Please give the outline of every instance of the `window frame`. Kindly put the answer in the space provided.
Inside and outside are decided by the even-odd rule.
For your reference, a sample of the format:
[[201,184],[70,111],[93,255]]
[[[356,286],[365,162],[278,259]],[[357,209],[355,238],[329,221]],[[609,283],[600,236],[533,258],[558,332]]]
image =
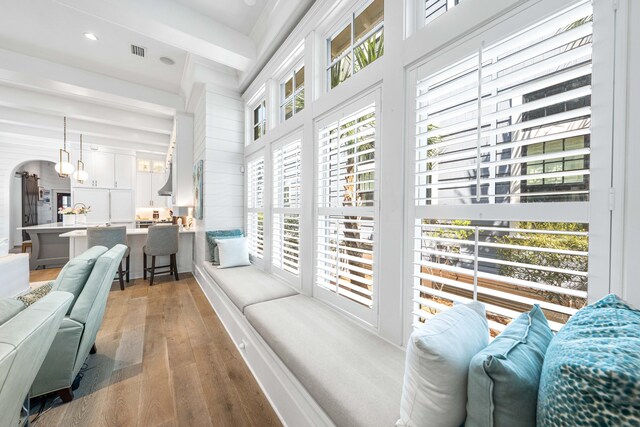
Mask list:
[[[301,236],[303,221],[303,215],[302,192],[304,187],[303,174],[300,170],[298,178],[299,196],[298,207],[286,208],[276,206],[275,199],[279,196],[275,193],[277,180],[275,176],[276,167],[275,156],[276,151],[297,143],[299,146],[299,164],[302,165],[303,147],[303,136],[302,132],[297,132],[273,143],[270,150],[272,170],[270,178],[272,195],[269,201],[271,209],[270,210],[271,223],[270,234],[271,245],[270,258],[270,264],[272,273],[298,288],[301,288],[301,282],[304,259],[302,256],[302,244],[303,240]],[[286,270],[280,268],[274,264],[274,257],[275,251],[273,246],[275,241],[275,223],[276,215],[285,215],[288,214],[297,214],[299,219],[298,228],[298,244],[299,248],[298,261],[298,274],[296,275]]]
[[[326,54],[326,60],[324,72],[325,76],[326,91],[330,91],[339,86],[355,75],[355,60],[354,51],[362,45],[378,32],[382,30],[382,37],[384,37],[384,27],[385,21],[383,12],[383,20],[362,36],[361,40],[355,45],[355,22],[357,17],[370,5],[375,1],[369,0],[360,5],[354,10],[350,12],[350,16],[341,21],[341,24],[337,27],[338,29],[332,32],[325,38]],[[337,64],[345,57],[350,55],[352,57],[349,76],[331,88],[331,70],[335,64]],[[332,61],[331,58],[331,43],[347,26],[351,26],[350,39],[350,43],[348,48]],[[357,71],[363,70],[364,66]]]
[[[260,101],[254,104],[250,110],[251,120],[252,125],[251,128],[251,143],[255,143],[265,136],[267,131],[267,111],[266,98],[263,97]],[[255,112],[260,108],[262,108],[263,114],[262,120],[256,123],[255,120]],[[256,138],[255,133],[256,128],[261,128],[261,132],[260,136]]]
[[[279,97],[280,123],[283,123],[292,118],[306,107],[306,79],[301,88],[296,88],[296,74],[302,70],[304,76],[305,68],[304,61],[300,61],[281,79],[279,87]],[[288,97],[285,96],[285,88],[286,82],[291,78],[293,87],[292,94]],[[302,108],[297,110],[295,101],[298,94],[303,93],[303,100],[304,104]],[[286,116],[285,107],[288,102],[292,102],[292,115],[288,119]]]
[[[348,104],[335,109],[329,113],[316,119],[314,125],[314,179],[313,226],[314,237],[313,241],[314,255],[310,266],[312,270],[312,293],[314,297],[333,306],[338,309],[373,327],[378,327],[379,301],[379,270],[380,264],[379,257],[380,215],[379,217],[380,205],[379,197],[380,191],[381,150],[380,141],[382,135],[382,118],[381,89],[377,86],[375,89]],[[320,144],[319,137],[321,130],[368,107],[373,104],[375,105],[375,135],[376,145],[375,149],[374,188],[374,204],[370,207],[320,207],[318,202],[319,194],[319,152]],[[373,218],[374,229],[373,250],[374,255],[373,268],[374,286],[371,308],[366,307],[319,286],[316,282],[318,256],[316,250],[319,242],[318,221],[321,216],[348,216],[353,214],[360,216],[369,216]]]
[[[415,220],[420,217],[419,210],[434,209],[433,206],[415,206],[415,172],[416,96],[417,82],[425,77],[459,61],[478,51],[481,39],[490,45],[495,42],[508,39],[535,22],[541,21],[582,2],[578,0],[560,4],[546,0],[542,0],[532,7],[524,6],[515,10],[506,10],[490,24],[486,24],[467,33],[447,25],[454,16],[442,18],[438,28],[450,27],[442,38],[442,42],[432,53],[424,56],[407,70],[406,123],[407,147],[405,154],[405,238],[403,334],[404,340],[408,339],[413,329],[413,300]],[[563,214],[557,212],[550,216],[544,213],[545,203],[521,203],[522,210],[515,210],[513,221],[524,221],[532,216],[524,211],[532,209],[542,217],[541,221],[560,222],[583,222],[589,224],[589,280],[587,294],[589,304],[609,292],[610,284],[605,276],[609,269],[609,256],[611,248],[609,240],[610,218],[601,205],[609,191],[610,162],[612,149],[610,117],[605,113],[614,103],[607,96],[607,87],[613,79],[613,66],[592,57],[592,76],[598,74],[592,83],[592,95],[601,97],[600,104],[591,106],[591,144],[595,141],[593,135],[597,134],[603,142],[595,147],[591,145],[590,171],[589,179],[590,189],[590,200],[584,203],[582,213],[576,213],[568,203]],[[441,219],[480,220],[484,218],[501,219],[498,206],[482,204],[483,211],[473,213],[474,208],[467,205],[439,206],[435,207],[448,216]],[[603,45],[613,49],[613,30],[600,27],[594,21],[593,52],[598,45],[598,55],[602,55]],[[593,1],[593,13],[602,12],[604,8]],[[427,218],[439,219],[437,214],[430,213]],[[475,7],[474,1],[469,1],[470,7]]]
[[[245,158],[245,184],[246,188],[245,201],[245,218],[244,222],[245,228],[245,234],[249,250],[250,260],[256,266],[263,268],[266,264],[265,260],[269,258],[269,252],[270,244],[267,226],[269,220],[268,209],[270,205],[268,198],[269,194],[268,188],[269,184],[269,172],[267,168],[267,159],[262,149]],[[262,206],[253,206],[248,203],[252,195],[253,187],[250,182],[252,179],[252,163],[262,161],[263,165],[262,187]],[[250,222],[252,214],[259,215],[261,212],[263,216],[262,225],[262,256],[255,256],[252,252],[252,247],[253,239],[251,231]]]

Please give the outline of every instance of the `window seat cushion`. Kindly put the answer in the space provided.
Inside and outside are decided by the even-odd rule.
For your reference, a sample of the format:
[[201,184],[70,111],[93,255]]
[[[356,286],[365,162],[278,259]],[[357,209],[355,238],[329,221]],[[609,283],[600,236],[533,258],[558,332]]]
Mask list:
[[320,302],[304,295],[298,295],[249,306],[245,310],[246,318],[337,426],[393,426],[399,415],[403,380],[405,353],[401,350],[347,319],[342,315]]
[[296,291],[276,278],[251,265],[239,267],[220,269],[210,263],[204,263],[205,269],[218,285],[238,308],[244,312],[245,308],[251,305],[280,298],[296,295]]

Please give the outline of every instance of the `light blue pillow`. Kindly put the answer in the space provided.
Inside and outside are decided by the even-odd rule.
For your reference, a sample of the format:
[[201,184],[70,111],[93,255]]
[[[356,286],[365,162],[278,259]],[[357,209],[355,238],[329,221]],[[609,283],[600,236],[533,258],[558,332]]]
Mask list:
[[529,313],[524,313],[510,323],[496,339],[472,358],[469,369],[467,412],[465,427],[490,427],[494,426],[525,427],[534,427],[536,423],[536,403],[540,376],[547,347],[554,336],[541,309],[536,304]]
[[640,426],[640,312],[612,294],[577,312],[558,333],[548,348],[541,377],[538,398],[537,421],[539,426],[584,426],[588,425],[609,426]]
[[230,230],[222,230],[206,231],[206,239],[209,247],[210,253],[210,261],[214,264],[219,264],[219,257],[217,245],[216,240],[228,239],[240,237],[244,237],[242,231],[238,229],[234,229]]
[[0,326],[15,316],[20,312],[25,309],[25,305],[20,301],[16,299],[6,298],[0,298]]
[[217,240],[218,250],[219,250],[220,264],[218,268],[226,268],[250,265],[249,254],[247,242],[243,236],[238,238],[226,239],[221,239]]
[[86,282],[89,277],[98,258],[102,255],[107,252],[107,248],[103,246],[94,246],[68,262],[63,268],[54,282],[51,291],[65,291],[73,294],[74,298],[66,314],[70,314],[78,297],[82,291]]

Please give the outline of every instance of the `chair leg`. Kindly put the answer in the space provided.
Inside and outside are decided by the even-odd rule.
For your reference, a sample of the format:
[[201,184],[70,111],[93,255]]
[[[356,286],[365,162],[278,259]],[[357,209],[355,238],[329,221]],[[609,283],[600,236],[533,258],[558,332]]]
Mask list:
[[124,281],[123,279],[124,275],[122,267],[122,260],[119,264],[118,269],[118,277],[121,290],[123,290],[123,292],[125,288],[124,285]]
[[175,280],[177,281],[179,280],[177,264],[177,258],[176,254],[172,254],[171,257],[171,263],[173,267],[173,272]]
[[147,255],[145,254],[143,254],[143,280],[147,280]]
[[151,263],[150,282],[150,286],[152,286],[154,281],[155,271],[155,266],[156,258],[157,257],[153,256],[151,258]]
[[130,256],[129,254],[126,258],[126,282],[129,283],[130,281]]
[[95,343],[94,343],[90,351],[90,354],[96,354],[97,352],[97,348]]
[[70,387],[58,391],[58,394],[61,399],[64,403],[68,403],[74,399],[73,389]]

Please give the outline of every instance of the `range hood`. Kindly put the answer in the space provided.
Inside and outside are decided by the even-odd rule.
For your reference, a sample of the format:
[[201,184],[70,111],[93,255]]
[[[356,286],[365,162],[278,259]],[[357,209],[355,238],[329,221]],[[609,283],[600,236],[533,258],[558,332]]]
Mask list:
[[172,196],[172,174],[173,170],[172,163],[169,163],[169,172],[168,179],[164,186],[160,189],[158,191],[158,195],[161,196]]

